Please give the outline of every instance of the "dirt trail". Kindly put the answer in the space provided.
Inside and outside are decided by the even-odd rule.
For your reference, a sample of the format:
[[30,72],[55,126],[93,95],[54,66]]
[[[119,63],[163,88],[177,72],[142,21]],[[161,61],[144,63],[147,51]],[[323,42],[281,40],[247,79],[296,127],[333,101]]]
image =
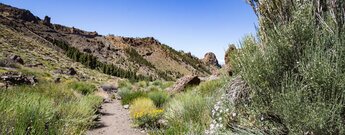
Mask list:
[[138,129],[131,127],[131,121],[129,117],[129,111],[123,108],[119,100],[113,100],[111,101],[106,102],[102,105],[101,114],[102,114],[100,120],[97,125],[98,125],[98,127],[87,132],[86,135],[144,135],[147,133],[142,132]]

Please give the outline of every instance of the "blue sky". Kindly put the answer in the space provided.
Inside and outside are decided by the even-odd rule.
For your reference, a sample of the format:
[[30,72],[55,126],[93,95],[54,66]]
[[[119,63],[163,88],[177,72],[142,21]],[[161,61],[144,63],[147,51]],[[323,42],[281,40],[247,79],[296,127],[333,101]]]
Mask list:
[[190,52],[199,58],[203,57],[206,52],[214,52],[221,63],[224,61],[224,53],[227,48],[229,43],[238,43],[246,34],[255,33],[255,26],[257,23],[257,19],[250,6],[246,4],[244,0],[0,0],[0,2],[21,8],[28,9],[34,14],[42,18],[46,15],[51,17],[53,23],[62,24],[68,26],[73,26],[84,30],[95,31],[103,35],[112,34],[120,36],[137,37],[154,37],[161,42],[170,46],[178,50],[183,50],[186,52]]

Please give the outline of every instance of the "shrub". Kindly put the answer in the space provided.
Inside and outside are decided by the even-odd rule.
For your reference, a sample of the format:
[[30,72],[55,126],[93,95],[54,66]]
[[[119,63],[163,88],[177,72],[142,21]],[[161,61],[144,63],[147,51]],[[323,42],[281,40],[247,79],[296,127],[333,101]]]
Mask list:
[[164,90],[167,88],[171,87],[174,83],[175,82],[169,81],[165,82],[163,82],[162,86],[161,84],[161,89]]
[[148,83],[145,81],[140,81],[137,83],[139,87],[144,88],[148,86]]
[[142,91],[132,91],[128,88],[123,88],[119,90],[119,95],[121,98],[121,103],[124,105],[129,104],[135,99],[141,97],[146,97],[146,93]]
[[156,107],[161,108],[169,98],[169,96],[167,92],[163,91],[152,91],[148,93],[148,97],[153,101],[156,106]]
[[1,117],[0,124],[0,134],[82,134],[89,129],[92,123],[96,108],[101,104],[102,100],[100,97],[92,96],[91,95],[78,97],[63,84],[40,84],[36,86],[25,86],[13,87],[8,90],[0,90],[0,113]]
[[84,95],[90,94],[91,93],[95,91],[96,89],[96,87],[92,84],[84,82],[73,82],[69,84],[69,87],[72,88],[72,89],[82,93]]
[[162,115],[163,114],[163,110],[161,109],[157,109],[154,104],[152,100],[148,98],[137,98],[139,99],[135,99],[132,104],[130,110],[130,115],[133,120],[134,118],[135,123],[139,125],[138,126],[142,127],[146,126],[147,127],[152,127],[156,125],[158,120]]
[[206,128],[210,121],[210,105],[209,107],[210,100],[209,98],[203,97],[193,91],[188,91],[188,92],[177,95],[169,102],[168,103],[165,110],[166,110],[164,117],[168,122],[169,126],[166,130],[166,134],[187,134],[192,132],[196,134],[203,134]]
[[125,79],[123,80],[119,80],[118,83],[118,87],[121,88],[126,87],[130,87],[132,85],[129,80]]
[[224,78],[221,79],[215,80],[214,80],[203,82],[196,88],[198,92],[199,91],[202,95],[210,95],[217,94],[219,88],[221,88],[226,82]]
[[[250,109],[255,110],[257,115],[270,116],[275,116],[285,128],[282,132],[292,134],[306,134],[306,132],[313,134],[344,134],[345,132],[342,116],[344,112],[344,96],[345,88],[344,84],[345,68],[345,59],[344,12],[339,12],[338,6],[344,8],[344,3],[339,1],[331,4],[331,1],[325,1],[318,4],[313,3],[316,1],[294,0],[291,2],[283,1],[278,3],[266,1],[250,1],[260,18],[260,25],[258,37],[246,37],[242,43],[243,47],[233,60],[235,73],[241,75],[251,89],[251,101]],[[267,119],[257,124],[263,128],[278,122]],[[273,127],[269,129],[277,129],[277,127]]]
[[161,86],[162,84],[163,83],[159,80],[156,80],[151,83],[151,84],[155,86]]

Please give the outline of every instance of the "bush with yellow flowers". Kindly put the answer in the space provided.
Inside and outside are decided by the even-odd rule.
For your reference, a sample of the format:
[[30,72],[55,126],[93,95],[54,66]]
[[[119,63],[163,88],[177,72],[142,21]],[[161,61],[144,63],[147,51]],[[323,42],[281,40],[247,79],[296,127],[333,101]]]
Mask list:
[[138,98],[133,101],[130,110],[130,116],[139,127],[153,127],[158,124],[157,123],[157,122],[161,117],[164,111],[163,109],[157,109],[154,103],[151,99],[142,97],[143,98]]

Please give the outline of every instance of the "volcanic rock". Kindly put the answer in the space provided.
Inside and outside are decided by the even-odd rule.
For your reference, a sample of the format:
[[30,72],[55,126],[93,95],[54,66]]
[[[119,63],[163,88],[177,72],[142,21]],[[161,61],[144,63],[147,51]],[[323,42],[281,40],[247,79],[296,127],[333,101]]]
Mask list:
[[49,16],[45,16],[44,21],[43,19],[43,24],[47,26],[51,26],[51,18]]
[[213,52],[209,52],[205,54],[203,61],[205,64],[214,66],[220,68],[221,67],[220,64],[219,64],[215,54]]
[[116,93],[118,89],[116,89],[118,88],[113,85],[109,84],[103,84],[101,87],[103,91],[110,92],[115,92]]
[[22,75],[22,73],[14,72],[7,72],[5,73],[1,75],[0,74],[0,79],[5,82],[11,85],[13,85],[28,84],[32,85],[36,84],[38,82],[36,78],[34,77],[36,76],[30,76]]
[[22,58],[20,56],[16,55],[13,55],[8,58],[14,62],[21,64],[24,64],[24,62]]
[[66,73],[66,74],[71,75],[76,75],[77,73],[77,71],[73,68],[69,68]]
[[227,87],[226,90],[226,95],[229,102],[236,104],[246,102],[248,102],[249,98],[249,87],[246,83],[242,78],[241,76],[238,76],[234,78]]
[[167,89],[168,92],[171,93],[178,93],[182,91],[188,86],[195,85],[199,85],[201,81],[198,76],[186,76],[182,78],[181,78],[178,80],[176,82],[173,86]]

